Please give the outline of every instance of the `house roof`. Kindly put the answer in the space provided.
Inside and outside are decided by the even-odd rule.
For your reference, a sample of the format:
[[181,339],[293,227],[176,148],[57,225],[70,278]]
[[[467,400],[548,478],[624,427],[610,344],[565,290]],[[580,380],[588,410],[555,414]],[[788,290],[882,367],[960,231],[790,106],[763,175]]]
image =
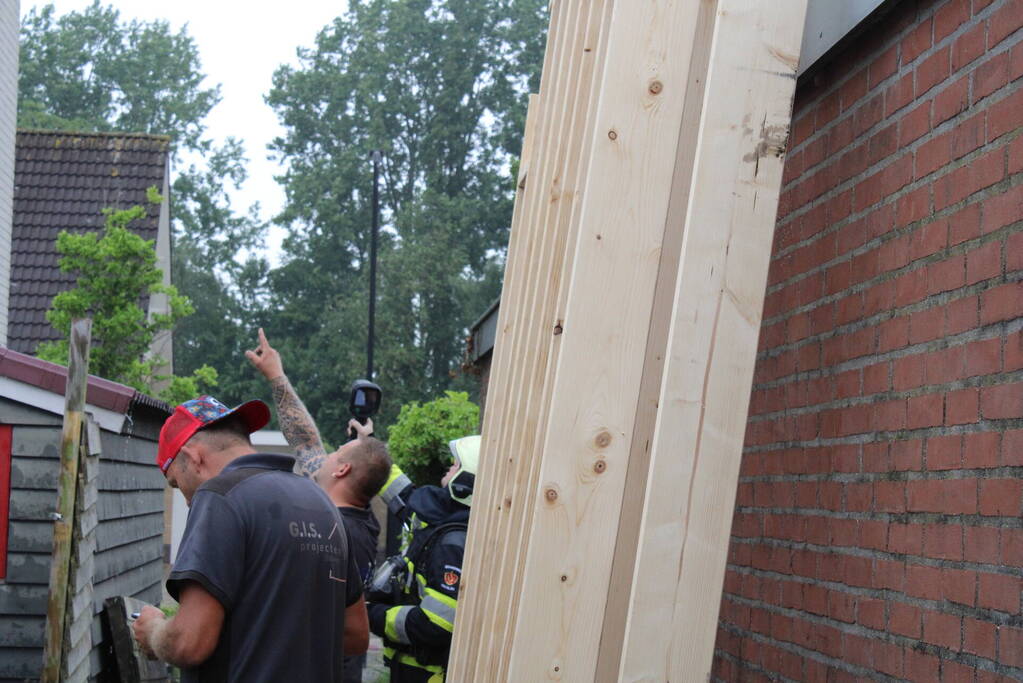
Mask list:
[[[0,396],[30,404],[40,409],[62,414],[68,374],[66,367],[52,363],[0,346]],[[127,386],[89,374],[87,384],[86,401],[103,427],[119,433],[124,427],[124,417],[141,412],[160,422],[172,411],[169,405]]]
[[58,233],[63,229],[83,231],[101,229],[104,224],[103,208],[125,209],[135,205],[148,206],[147,217],[132,224],[133,229],[145,239],[155,239],[159,228],[159,206],[146,205],[146,189],[154,185],[162,191],[167,170],[170,139],[166,136],[116,133],[77,133],[19,130],[17,134],[11,258],[8,341],[10,348],[23,353],[34,353],[38,342],[60,338],[44,317],[55,294],[70,288],[75,279],[70,275],[60,272],[55,244]]

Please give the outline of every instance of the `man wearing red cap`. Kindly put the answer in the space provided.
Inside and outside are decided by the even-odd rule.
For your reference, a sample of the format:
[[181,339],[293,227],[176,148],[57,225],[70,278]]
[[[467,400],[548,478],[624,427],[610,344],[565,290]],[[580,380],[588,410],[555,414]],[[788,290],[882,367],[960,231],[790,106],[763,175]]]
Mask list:
[[167,590],[179,603],[179,612],[167,620],[159,609],[146,606],[134,624],[134,635],[146,653],[183,668],[181,681],[341,681],[343,652],[365,652],[368,638],[365,606],[340,514],[325,493],[308,479],[292,474],[293,457],[255,453],[248,436],[269,422],[269,408],[260,401],[250,401],[232,410],[207,395],[178,406],[160,432],[157,463],[171,485],[181,490],[191,509],[177,558],[167,581]]

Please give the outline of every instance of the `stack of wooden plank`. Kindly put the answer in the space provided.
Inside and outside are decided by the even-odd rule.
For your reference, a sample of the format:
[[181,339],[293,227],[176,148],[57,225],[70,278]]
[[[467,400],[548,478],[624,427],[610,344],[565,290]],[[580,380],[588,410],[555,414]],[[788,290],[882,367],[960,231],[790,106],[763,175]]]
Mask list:
[[653,2],[554,0],[541,89],[530,103],[483,435],[483,443],[448,680],[467,681],[705,680],[709,672],[798,58],[806,0],[660,0]]

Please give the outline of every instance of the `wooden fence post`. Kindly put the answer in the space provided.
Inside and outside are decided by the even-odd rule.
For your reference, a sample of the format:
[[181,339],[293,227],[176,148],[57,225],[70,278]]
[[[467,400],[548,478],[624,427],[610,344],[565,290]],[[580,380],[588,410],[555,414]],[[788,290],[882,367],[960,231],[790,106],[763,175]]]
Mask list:
[[91,336],[91,319],[77,319],[72,322],[69,349],[68,375],[65,396],[65,412],[61,440],[57,508],[55,513],[44,649],[44,659],[41,679],[43,683],[57,683],[60,679],[61,663],[63,652],[73,528],[83,420],[87,386],[89,351]]

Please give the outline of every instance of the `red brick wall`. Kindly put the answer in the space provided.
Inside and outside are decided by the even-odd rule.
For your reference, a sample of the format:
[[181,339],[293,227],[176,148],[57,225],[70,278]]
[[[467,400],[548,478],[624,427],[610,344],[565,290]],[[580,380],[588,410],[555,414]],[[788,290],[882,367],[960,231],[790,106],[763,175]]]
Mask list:
[[714,675],[721,680],[855,680],[983,681],[1023,679],[1023,283],[1023,0],[902,0],[888,17],[799,88],[779,215],[722,606]]

